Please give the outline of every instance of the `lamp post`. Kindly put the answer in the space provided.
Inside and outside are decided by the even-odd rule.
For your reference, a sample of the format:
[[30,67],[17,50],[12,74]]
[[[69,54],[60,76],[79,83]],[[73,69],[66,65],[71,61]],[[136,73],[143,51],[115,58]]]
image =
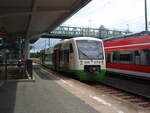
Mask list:
[[145,31],[148,31],[147,18],[147,0],[145,0]]
[[129,32],[129,24],[125,24],[127,25],[127,32]]
[[92,25],[92,20],[90,18],[89,22],[89,26],[91,29]]
[[49,49],[50,47],[50,37],[49,39]]

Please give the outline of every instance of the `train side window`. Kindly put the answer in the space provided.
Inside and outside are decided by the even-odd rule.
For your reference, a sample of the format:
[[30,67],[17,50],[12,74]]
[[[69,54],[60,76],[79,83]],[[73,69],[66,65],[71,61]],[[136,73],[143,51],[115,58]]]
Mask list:
[[135,65],[146,65],[144,66],[150,65],[150,59],[149,61],[150,57],[150,49],[146,49],[142,50],[135,50],[134,53],[134,57]]
[[64,50],[64,60],[65,62],[69,62],[69,50]]
[[133,52],[131,51],[121,51],[119,57],[119,62],[123,64],[133,64]]
[[145,49],[143,50],[142,51],[142,65],[150,65],[150,49]]
[[132,54],[120,54],[120,61],[131,61],[132,59]]
[[147,57],[147,52],[148,52],[145,48],[144,50],[140,50],[141,54],[141,65],[147,65],[148,61],[146,57]]
[[111,60],[112,52],[106,52],[106,61],[107,63],[111,63]]
[[118,51],[114,51],[113,53],[113,57],[112,60],[113,58],[113,63],[118,63],[119,57],[119,52]]
[[138,50],[135,50],[135,56],[140,56],[140,54]]
[[150,66],[150,49],[149,50],[148,48],[146,57],[148,65]]
[[71,53],[73,53],[73,47],[71,43],[69,46],[70,52]]
[[134,53],[134,59],[135,65],[141,65],[141,58],[140,51],[139,50],[135,50]]

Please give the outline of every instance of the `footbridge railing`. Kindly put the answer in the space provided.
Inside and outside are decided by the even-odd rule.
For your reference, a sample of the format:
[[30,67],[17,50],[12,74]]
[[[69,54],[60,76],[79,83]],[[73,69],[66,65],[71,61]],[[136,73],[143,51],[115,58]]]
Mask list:
[[62,26],[57,27],[55,30],[54,30],[51,32],[45,33],[47,34],[42,37],[47,38],[49,37],[54,38],[66,38],[77,37],[81,36],[94,37],[102,39],[110,37],[117,36],[129,33],[128,31],[122,31],[114,30],[110,30],[103,28],[92,28],[86,27],[88,28],[78,27]]

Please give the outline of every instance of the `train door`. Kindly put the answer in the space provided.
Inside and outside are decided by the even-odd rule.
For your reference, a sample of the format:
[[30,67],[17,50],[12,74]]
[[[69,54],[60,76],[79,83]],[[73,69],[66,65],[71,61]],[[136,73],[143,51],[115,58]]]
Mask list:
[[53,57],[54,69],[58,71],[60,67],[60,51],[61,50],[58,49],[54,50]]
[[106,52],[106,61],[107,63],[111,63],[112,61],[112,53],[110,52]]
[[73,69],[74,67],[74,62],[75,64],[74,57],[74,52],[72,44],[70,44],[69,47],[69,65],[70,69]]

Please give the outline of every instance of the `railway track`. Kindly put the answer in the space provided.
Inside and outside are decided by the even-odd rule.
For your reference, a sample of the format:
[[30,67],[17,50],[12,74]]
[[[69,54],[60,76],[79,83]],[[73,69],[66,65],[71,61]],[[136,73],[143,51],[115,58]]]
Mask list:
[[150,110],[150,92],[149,88],[150,84],[149,80],[140,79],[136,78],[133,78],[125,76],[109,73],[105,76],[105,78],[101,80],[100,80],[96,83],[88,84],[98,89],[115,96],[119,98],[127,101],[144,108]]
[[127,92],[123,90],[118,89],[111,86],[109,86],[105,84],[97,82],[97,83],[90,82],[90,83],[88,82],[87,84],[94,87],[99,90],[103,91],[116,97],[129,102],[133,104],[144,108],[150,110],[150,99],[148,98],[143,97],[132,93]]
[[148,80],[143,79],[135,78],[130,77],[116,74],[108,73],[103,80],[100,80],[98,81],[102,83],[110,86],[113,87],[129,92],[137,95],[145,97],[150,99],[150,92],[149,88],[150,84],[150,81]]
[[[131,103],[138,106],[143,108],[146,109],[150,110],[150,98],[142,96],[141,95],[130,92],[129,91],[122,88],[115,87],[115,86],[110,84],[109,82],[107,85],[106,80],[102,81],[104,82],[101,81],[97,82],[85,82],[86,84],[91,86],[99,90],[103,91],[116,97],[123,100]],[[69,75],[64,73],[62,74],[61,72],[61,74],[57,72],[50,70],[49,70],[44,67],[43,68],[57,76],[63,76],[68,77]],[[125,86],[129,87],[129,83],[128,85]],[[73,77],[74,76],[70,77],[73,78]],[[136,81],[135,81],[136,83],[138,82]],[[131,88],[130,89],[131,91]],[[148,89],[147,90],[148,92]]]

